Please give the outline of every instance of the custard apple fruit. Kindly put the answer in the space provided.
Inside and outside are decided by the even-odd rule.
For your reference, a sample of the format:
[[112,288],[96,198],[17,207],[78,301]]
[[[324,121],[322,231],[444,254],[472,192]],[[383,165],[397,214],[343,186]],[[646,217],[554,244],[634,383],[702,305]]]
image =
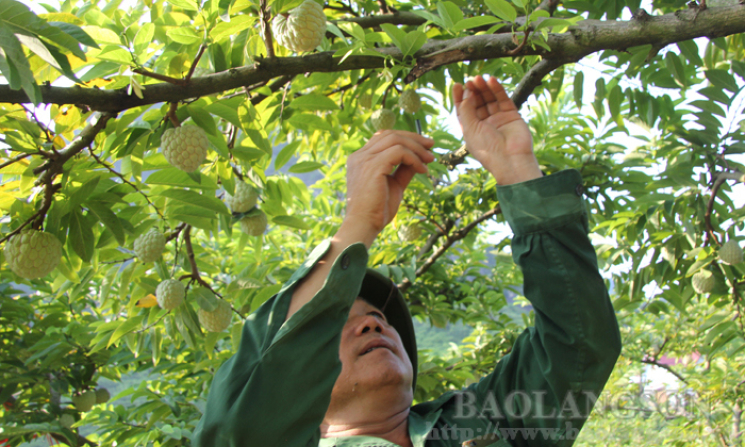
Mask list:
[[258,191],[252,186],[240,181],[235,184],[234,196],[227,195],[226,202],[234,213],[243,213],[248,211],[256,205],[258,198]]
[[421,107],[421,100],[419,96],[416,91],[412,89],[408,89],[403,91],[399,97],[398,105],[401,109],[408,113],[415,113],[419,111]]
[[402,242],[412,242],[418,239],[422,235],[422,230],[419,224],[412,224],[403,226],[398,230],[398,235]]
[[218,302],[218,307],[212,312],[208,312],[201,308],[198,309],[197,313],[198,319],[201,325],[206,331],[213,332],[221,332],[229,326],[231,319],[231,307],[226,301],[219,299]]
[[715,279],[711,271],[705,270],[701,270],[692,276],[692,284],[695,291],[700,294],[704,294],[708,293],[712,291],[715,284]]
[[73,396],[72,399],[73,403],[77,409],[81,412],[89,412],[96,403],[96,392],[92,390],[88,390],[78,395]]
[[301,5],[287,13],[279,14],[275,16],[272,22],[272,30],[279,44],[295,52],[305,52],[314,50],[321,43],[326,32],[326,18],[321,5],[313,0],[305,0]]
[[722,245],[719,249],[719,253],[718,251],[719,258],[723,263],[731,265],[737,264],[743,261],[743,250],[735,240],[730,240]]
[[134,250],[136,255],[143,263],[154,262],[160,257],[164,250],[166,242],[165,236],[156,229],[154,228],[137,238],[134,243]]
[[171,165],[183,171],[188,172],[195,171],[204,160],[206,156],[209,145],[209,141],[205,132],[200,127],[188,125],[169,129],[164,132],[161,139],[163,152],[166,159]]
[[375,130],[379,131],[393,128],[395,124],[396,120],[396,114],[392,110],[383,108],[375,111],[371,117],[372,124]]
[[364,93],[359,96],[358,101],[358,105],[362,107],[367,109],[371,109],[372,107],[372,103],[373,97],[371,93]]
[[105,403],[110,399],[110,394],[108,390],[104,388],[99,388],[95,390],[96,400],[96,404],[100,404]]
[[26,230],[15,235],[8,240],[4,249],[4,255],[11,270],[19,276],[28,279],[34,279],[43,277],[50,273],[58,265],[62,255],[62,243],[53,235],[39,230]]
[[75,418],[71,415],[67,413],[65,413],[60,417],[59,422],[63,427],[68,428],[68,429],[72,427],[75,422]]
[[171,310],[179,306],[183,300],[185,295],[185,287],[181,281],[169,279],[161,282],[156,289],[156,296],[158,304],[162,309]]
[[268,219],[264,211],[258,210],[258,212],[242,218],[240,221],[241,230],[245,233],[251,236],[260,236],[266,231],[268,224]]

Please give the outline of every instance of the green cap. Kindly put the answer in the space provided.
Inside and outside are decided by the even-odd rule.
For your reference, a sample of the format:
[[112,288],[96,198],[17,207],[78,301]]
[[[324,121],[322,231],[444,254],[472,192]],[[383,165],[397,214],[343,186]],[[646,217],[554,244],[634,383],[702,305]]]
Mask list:
[[399,335],[413,367],[413,376],[412,387],[415,388],[418,367],[416,338],[410,312],[401,292],[392,280],[375,270],[368,268],[360,291],[359,296],[372,305],[380,309],[384,314],[389,324],[395,328]]

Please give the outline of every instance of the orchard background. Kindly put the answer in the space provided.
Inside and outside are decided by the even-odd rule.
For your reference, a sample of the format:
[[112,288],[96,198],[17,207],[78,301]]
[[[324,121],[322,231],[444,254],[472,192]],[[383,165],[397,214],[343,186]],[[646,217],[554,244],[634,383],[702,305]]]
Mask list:
[[[340,225],[344,211],[345,159],[372,135],[371,114],[384,107],[394,111],[397,129],[415,130],[415,119],[437,143],[438,162],[413,181],[397,218],[371,249],[371,266],[392,277],[403,290],[425,334],[446,326],[471,335],[448,348],[421,350],[416,400],[420,402],[483,376],[532,319],[520,294],[521,274],[512,264],[493,178],[472,166],[457,133],[444,119],[453,106],[449,86],[479,72],[493,75],[505,84],[532,128],[537,157],[546,174],[573,167],[583,174],[593,238],[622,327],[624,350],[595,414],[581,434],[578,445],[743,444],[745,263],[721,263],[718,247],[730,240],[743,245],[742,154],[745,150],[745,6],[737,0],[664,0],[534,1],[331,1],[322,5],[328,27],[317,49],[297,54],[278,44],[270,23],[300,5],[297,0],[171,0],[38,2],[31,9],[15,0],[0,0],[0,212],[0,243],[5,249],[21,233],[40,229],[59,239],[62,256],[52,273],[29,281],[10,270],[7,248],[0,255],[0,446],[30,441],[71,445],[189,446],[214,372],[237,348],[242,320],[276,292],[308,253]],[[194,172],[183,172],[165,159],[162,135],[180,125],[201,127],[210,143],[206,156]],[[165,251],[153,262],[144,262],[133,252],[136,239],[154,228],[165,237]],[[158,306],[156,286],[168,278],[186,285],[186,298],[171,311]],[[259,193],[257,207],[234,216],[225,201],[245,182]],[[650,389],[643,380],[651,365],[675,376],[676,394]],[[229,327],[217,332],[207,331],[197,314],[228,305]],[[423,107],[413,115],[398,108],[398,96],[412,87],[423,97]],[[269,228],[250,237],[238,222],[260,212],[265,214]],[[83,397],[102,387],[117,395],[88,409]],[[692,277],[710,271],[713,287],[704,294],[694,291]]]

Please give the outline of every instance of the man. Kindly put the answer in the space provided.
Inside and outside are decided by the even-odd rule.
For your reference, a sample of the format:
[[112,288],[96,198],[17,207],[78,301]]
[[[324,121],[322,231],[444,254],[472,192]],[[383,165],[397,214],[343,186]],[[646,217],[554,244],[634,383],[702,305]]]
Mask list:
[[620,351],[619,329],[587,235],[587,219],[582,201],[581,176],[575,171],[564,171],[544,178],[533,152],[530,131],[498,81],[478,77],[463,86],[456,83],[453,92],[459,118],[470,153],[497,179],[501,207],[514,232],[513,256],[524,272],[526,297],[533,303],[537,323],[518,338],[511,353],[499,361],[492,373],[464,391],[447,393],[434,401],[412,407],[416,368],[416,348],[406,303],[389,280],[366,269],[368,248],[397,212],[404,191],[415,173],[427,173],[426,164],[434,160],[431,140],[409,132],[391,131],[376,134],[364,147],[349,157],[347,209],[343,223],[332,239],[315,250],[282,290],[247,319],[239,352],[222,366],[214,378],[204,415],[195,433],[196,446],[384,446],[421,447],[475,445],[571,445],[611,372]]

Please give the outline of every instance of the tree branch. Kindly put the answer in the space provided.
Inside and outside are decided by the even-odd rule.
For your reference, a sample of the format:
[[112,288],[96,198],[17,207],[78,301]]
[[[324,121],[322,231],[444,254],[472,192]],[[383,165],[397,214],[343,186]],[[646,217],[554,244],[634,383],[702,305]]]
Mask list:
[[[387,62],[385,58],[370,56],[350,56],[342,62],[329,51],[302,56],[262,59],[251,65],[205,76],[192,78],[188,87],[164,83],[148,85],[141,98],[128,95],[125,88],[114,90],[102,90],[91,88],[40,86],[44,104],[84,104],[97,111],[117,112],[134,107],[164,102],[177,102],[185,99],[209,95],[269,80],[279,76],[315,72],[334,72],[368,68],[383,68]],[[524,49],[525,55],[539,55],[558,60],[578,60],[585,56],[601,50],[624,50],[629,47],[658,43],[663,45],[704,36],[712,38],[745,32],[745,7],[737,5],[707,9],[700,13],[697,19],[693,20],[694,11],[687,10],[641,20],[620,21],[584,20],[561,34],[549,34],[547,44],[551,51],[538,47]],[[418,65],[425,65],[430,70],[449,63],[507,57],[509,51],[515,48],[511,35],[476,35],[447,40],[429,41],[415,55]],[[0,102],[23,103],[31,102],[23,91],[12,90],[5,84],[0,89]],[[403,55],[395,46],[376,50],[382,55],[401,60]]]
[[[501,213],[501,209],[499,206],[486,212],[469,224],[462,228],[456,231],[451,235],[446,235],[446,239],[443,245],[434,252],[416,271],[416,277],[418,277],[425,273],[454,243],[466,237],[470,231],[471,231],[484,221],[496,215]],[[408,278],[404,278],[402,282],[396,286],[403,292],[413,285]]]
[[658,362],[656,359],[640,359],[639,361],[642,363],[656,366],[662,368],[666,370],[672,374],[682,382],[686,384],[689,382],[681,375],[669,366]]
[[98,133],[104,129],[109,119],[113,118],[116,114],[108,113],[102,113],[94,124],[89,124],[64,148],[58,152],[58,156],[54,159],[34,169],[33,171],[35,175],[42,174],[37,180],[35,184],[50,184],[54,177],[58,174],[62,173],[64,165],[69,159],[81,152],[92,143]]
[[24,159],[34,154],[24,153],[22,154],[10,159],[4,163],[0,164],[0,169],[2,169],[6,167]]

